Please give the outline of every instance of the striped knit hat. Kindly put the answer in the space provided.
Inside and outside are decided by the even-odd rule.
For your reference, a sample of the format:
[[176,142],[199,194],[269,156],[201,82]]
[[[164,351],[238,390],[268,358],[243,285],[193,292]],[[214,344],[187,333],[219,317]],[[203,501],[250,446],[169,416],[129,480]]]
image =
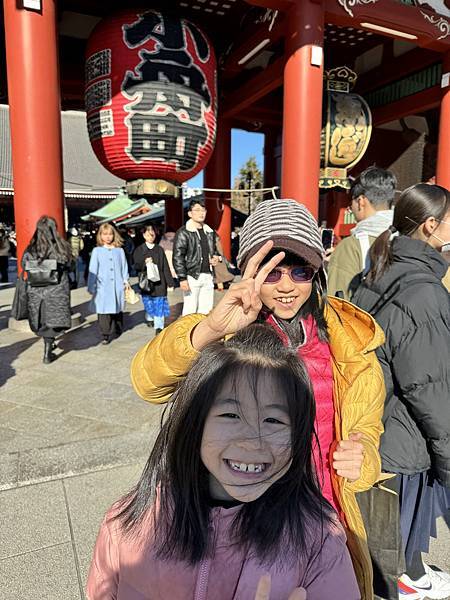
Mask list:
[[244,271],[249,259],[269,240],[274,241],[274,248],[288,251],[301,258],[311,265],[316,269],[322,268],[324,251],[317,223],[313,216],[305,206],[291,199],[271,199],[260,202],[253,213],[246,220],[240,234],[240,250],[237,260],[240,270]]

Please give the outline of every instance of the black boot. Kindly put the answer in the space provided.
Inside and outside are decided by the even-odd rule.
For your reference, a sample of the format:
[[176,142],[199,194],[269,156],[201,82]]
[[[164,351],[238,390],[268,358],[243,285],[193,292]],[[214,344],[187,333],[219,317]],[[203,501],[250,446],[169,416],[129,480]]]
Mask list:
[[52,352],[54,345],[54,338],[44,338],[44,352],[43,363],[45,364],[49,364],[55,360],[56,359],[56,355]]
[[110,343],[111,339],[110,335],[108,335],[104,334],[103,337],[102,344],[104,345],[108,345]]

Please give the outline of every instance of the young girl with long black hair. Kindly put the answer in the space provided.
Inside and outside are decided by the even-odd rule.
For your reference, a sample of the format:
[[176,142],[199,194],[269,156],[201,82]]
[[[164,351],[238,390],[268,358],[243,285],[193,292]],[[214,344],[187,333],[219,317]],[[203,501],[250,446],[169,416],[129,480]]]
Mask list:
[[183,317],[165,329],[162,334],[141,349],[134,358],[131,371],[132,381],[138,394],[150,402],[167,402],[182,378],[187,374],[198,353],[209,343],[234,334],[255,321],[264,322],[273,328],[286,346],[294,349],[305,365],[312,384],[316,405],[316,428],[320,444],[313,444],[314,461],[323,495],[337,511],[346,530],[348,543],[362,596],[366,600],[373,599],[372,568],[362,516],[356,498],[356,493],[368,490],[380,477],[379,439],[382,429],[381,418],[384,401],[383,376],[374,351],[384,340],[382,331],[369,315],[348,302],[335,298],[327,298],[321,238],[317,223],[307,208],[293,200],[266,200],[258,205],[241,230],[238,264],[243,274],[241,282],[232,285],[209,315],[190,315]]
[[74,267],[74,261],[70,245],[61,236],[58,231],[56,222],[52,217],[42,216],[37,222],[35,231],[22,257],[22,269],[27,271],[32,261],[42,268],[53,261],[55,265],[56,279],[34,285],[31,278],[28,278],[27,293],[28,318],[30,327],[35,334],[43,338],[44,342],[44,351],[43,362],[48,365],[57,358],[53,351],[54,349],[55,338],[71,327],[70,287],[69,282],[69,273]]
[[267,325],[251,325],[223,344],[216,342],[205,348],[174,397],[169,412],[140,480],[135,488],[112,508],[101,526],[88,579],[87,592],[89,600],[115,599],[120,600],[252,600],[263,597],[259,581],[267,573],[271,576],[272,598],[288,600],[296,587],[304,588],[307,600],[358,600],[360,596],[343,530],[330,506],[321,495],[312,464],[315,406],[307,375],[292,349],[284,347],[276,333]]

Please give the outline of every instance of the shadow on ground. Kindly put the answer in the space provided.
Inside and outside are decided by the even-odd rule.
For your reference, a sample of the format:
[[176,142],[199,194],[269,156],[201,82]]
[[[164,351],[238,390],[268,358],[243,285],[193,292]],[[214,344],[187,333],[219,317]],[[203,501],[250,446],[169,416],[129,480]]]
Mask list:
[[16,342],[7,346],[0,348],[0,388],[5,384],[8,379],[16,375],[16,371],[12,364],[22,353],[26,351],[32,346],[39,341],[38,337],[34,336],[30,338]]

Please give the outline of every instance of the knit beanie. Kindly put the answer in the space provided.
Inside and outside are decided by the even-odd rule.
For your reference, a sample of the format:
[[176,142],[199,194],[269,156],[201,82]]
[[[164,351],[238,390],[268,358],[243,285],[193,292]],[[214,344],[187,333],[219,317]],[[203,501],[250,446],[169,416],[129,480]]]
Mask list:
[[322,268],[324,251],[317,223],[310,211],[303,205],[291,199],[268,199],[260,202],[253,213],[246,219],[240,234],[240,248],[237,260],[239,268],[244,271],[250,258],[269,240],[274,241],[274,248],[287,251],[301,258],[316,269]]

